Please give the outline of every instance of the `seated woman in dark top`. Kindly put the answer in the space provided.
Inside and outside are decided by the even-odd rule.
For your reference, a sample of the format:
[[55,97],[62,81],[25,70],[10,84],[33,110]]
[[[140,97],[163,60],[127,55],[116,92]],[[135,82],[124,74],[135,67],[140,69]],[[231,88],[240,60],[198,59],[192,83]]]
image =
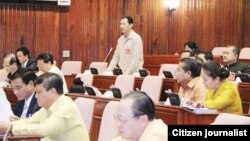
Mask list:
[[186,42],[184,45],[185,49],[185,51],[189,51],[195,54],[196,56],[200,51],[200,50],[198,46],[195,42],[191,41],[188,41],[190,42]]
[[85,89],[83,85],[84,84],[81,80],[80,77],[78,77],[74,79],[73,86],[72,85],[69,91],[71,93],[83,93],[84,94],[85,93]]

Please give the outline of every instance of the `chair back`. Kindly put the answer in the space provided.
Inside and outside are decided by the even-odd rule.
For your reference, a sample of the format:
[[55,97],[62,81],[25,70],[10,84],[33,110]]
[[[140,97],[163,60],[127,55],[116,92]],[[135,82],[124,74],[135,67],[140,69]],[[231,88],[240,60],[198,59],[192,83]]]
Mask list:
[[62,65],[61,70],[62,71],[64,75],[69,75],[81,73],[82,63],[82,61],[64,61]]
[[104,74],[104,73],[107,69],[108,63],[106,62],[93,62],[91,63],[89,68],[96,68],[98,72],[98,74]]
[[117,88],[119,88],[121,90],[122,96],[129,93],[129,92],[133,90],[135,79],[136,78],[132,75],[118,75],[120,76],[116,76],[118,77],[116,78],[114,86]]
[[94,99],[86,98],[79,97],[73,102],[75,102],[81,114],[83,120],[87,128],[88,132],[90,132],[90,129],[93,117],[93,113],[94,109],[95,101]]
[[245,116],[241,115],[226,113],[223,113],[219,114],[216,118],[213,123],[210,124],[217,125],[250,125],[250,117]]
[[100,126],[99,136],[98,137],[98,141],[109,141],[116,137],[118,134],[118,130],[116,122],[114,118],[114,113],[115,115],[119,102],[117,101],[110,101],[106,106],[104,109],[102,118]]
[[141,87],[141,91],[143,91],[147,93],[154,102],[158,102],[160,97],[162,87],[162,83],[163,81],[162,77],[158,76],[148,76],[146,77],[145,77],[142,83]]
[[160,69],[159,72],[159,76],[162,76],[164,78],[166,77],[164,76],[163,71],[167,71],[171,72],[171,73],[175,79],[175,74],[177,70],[178,66],[178,64],[162,64]]
[[249,56],[250,51],[250,47],[245,47],[243,48],[242,48],[239,55],[239,59],[250,59],[250,54]]
[[223,55],[223,51],[224,51],[226,47],[214,47],[212,51],[213,56],[222,56]]
[[94,77],[92,74],[84,74],[80,73],[82,74],[77,74],[76,77],[80,77],[82,82],[84,82],[85,85],[92,86],[93,85],[93,81]]

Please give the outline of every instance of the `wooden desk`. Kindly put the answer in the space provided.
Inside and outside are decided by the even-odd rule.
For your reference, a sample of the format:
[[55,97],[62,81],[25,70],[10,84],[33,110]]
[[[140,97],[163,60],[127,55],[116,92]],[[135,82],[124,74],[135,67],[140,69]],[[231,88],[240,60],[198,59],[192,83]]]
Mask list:
[[149,70],[151,75],[158,75],[159,73],[159,69],[160,71],[161,64],[178,64],[179,62],[179,56],[177,55],[144,55],[144,63],[143,67],[148,70]]
[[[41,138],[37,136],[17,136],[9,135],[7,139],[10,141],[40,141]],[[0,136],[0,140],[3,140],[3,136]]]
[[211,113],[198,114],[186,109],[182,108],[183,114],[183,123],[181,124],[188,125],[208,125],[212,123],[218,115],[218,113],[209,114]]
[[239,83],[238,88],[242,102],[243,110],[243,114],[249,114],[250,102],[250,83]]

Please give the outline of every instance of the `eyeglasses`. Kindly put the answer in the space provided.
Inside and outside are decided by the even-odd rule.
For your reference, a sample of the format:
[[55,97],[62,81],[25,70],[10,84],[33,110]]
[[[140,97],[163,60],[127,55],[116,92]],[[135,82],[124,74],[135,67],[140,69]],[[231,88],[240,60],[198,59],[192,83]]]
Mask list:
[[118,122],[122,123],[126,123],[131,119],[135,117],[139,117],[138,116],[132,115],[127,117],[123,117],[119,116],[116,114],[114,114],[114,119]]

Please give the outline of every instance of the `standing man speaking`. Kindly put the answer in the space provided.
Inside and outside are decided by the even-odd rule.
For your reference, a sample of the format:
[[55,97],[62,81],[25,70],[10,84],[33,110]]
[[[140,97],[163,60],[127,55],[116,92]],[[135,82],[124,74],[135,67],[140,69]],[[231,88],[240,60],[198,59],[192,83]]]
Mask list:
[[132,74],[137,71],[141,68],[143,67],[144,60],[143,57],[143,43],[140,35],[133,31],[132,26],[133,28],[133,18],[129,16],[125,16],[121,18],[120,23],[120,28],[122,35],[118,40],[117,46],[112,59],[107,70],[112,71],[117,66],[122,69],[123,74]]

